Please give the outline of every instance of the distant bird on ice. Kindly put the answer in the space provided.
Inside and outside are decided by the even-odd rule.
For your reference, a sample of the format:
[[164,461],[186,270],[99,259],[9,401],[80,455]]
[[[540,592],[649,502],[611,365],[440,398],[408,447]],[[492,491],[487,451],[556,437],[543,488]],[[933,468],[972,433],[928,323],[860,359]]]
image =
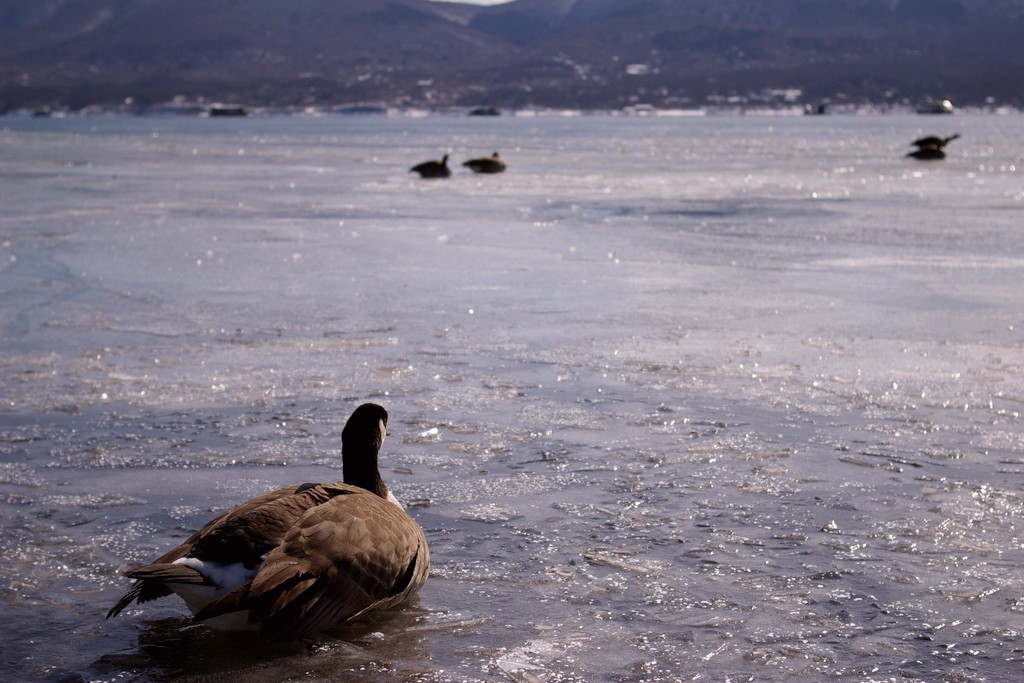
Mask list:
[[911,145],[919,147],[927,147],[932,146],[942,148],[950,142],[960,137],[959,133],[954,134],[954,135],[944,138],[934,135],[922,137],[912,142]]
[[267,640],[292,640],[337,626],[362,614],[400,604],[415,594],[428,578],[429,552],[423,530],[404,510],[380,478],[377,456],[386,434],[387,412],[377,404],[362,404],[352,414],[342,432],[343,483],[309,483],[288,486],[256,497],[213,519],[181,545],[149,564],[124,573],[136,583],[112,608],[106,617],[116,616],[133,602],[143,603],[175,593],[185,601],[197,621],[222,630],[254,631]]
[[506,163],[500,157],[499,152],[495,152],[489,157],[482,157],[469,160],[463,163],[463,166],[470,168],[474,173],[489,174],[500,173],[506,171]]
[[946,155],[944,149],[948,143],[960,137],[960,133],[944,138],[934,135],[922,137],[910,143],[918,149],[908,153],[907,156],[922,160],[935,160],[944,159]]
[[426,161],[416,165],[410,169],[410,172],[416,172],[423,178],[450,178],[451,172],[447,164],[449,155],[445,154],[441,160],[434,160]]

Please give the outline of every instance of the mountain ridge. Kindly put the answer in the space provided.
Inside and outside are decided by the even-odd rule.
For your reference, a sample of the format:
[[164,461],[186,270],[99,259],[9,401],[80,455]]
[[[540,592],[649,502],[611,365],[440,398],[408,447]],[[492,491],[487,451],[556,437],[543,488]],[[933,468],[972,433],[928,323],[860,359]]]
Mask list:
[[237,101],[256,106],[340,106],[369,103],[400,107],[561,107],[606,109],[644,103],[659,107],[699,106],[714,101],[760,101],[776,91],[797,92],[806,102],[911,103],[930,97],[951,98],[963,104],[1024,106],[1024,57],[1018,43],[1024,32],[1024,0],[683,0],[521,0],[489,7],[423,0],[9,0],[0,9],[0,108],[114,105],[129,100],[142,106],[172,100]]

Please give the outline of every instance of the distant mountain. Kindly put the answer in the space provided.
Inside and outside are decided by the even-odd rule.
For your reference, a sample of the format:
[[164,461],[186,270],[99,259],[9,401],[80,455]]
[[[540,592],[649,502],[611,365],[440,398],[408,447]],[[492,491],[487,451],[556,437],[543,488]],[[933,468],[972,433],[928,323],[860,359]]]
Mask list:
[[568,0],[524,0],[488,7],[421,0],[3,0],[0,4],[0,110],[22,107],[77,107],[134,102],[138,107],[178,99],[233,102],[271,106],[339,106],[361,104],[419,107],[471,106],[617,108],[634,103],[676,108],[725,101],[759,101],[912,103],[928,97],[948,97],[960,104],[995,102],[1024,108],[1024,0]]

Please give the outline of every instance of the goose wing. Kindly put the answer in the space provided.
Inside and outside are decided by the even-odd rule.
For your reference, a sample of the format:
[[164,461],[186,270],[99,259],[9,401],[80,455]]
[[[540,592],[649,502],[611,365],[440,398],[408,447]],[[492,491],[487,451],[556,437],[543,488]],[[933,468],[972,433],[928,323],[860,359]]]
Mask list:
[[335,495],[324,503],[308,510],[285,535],[281,544],[272,550],[251,582],[226,596],[209,604],[195,616],[201,620],[248,609],[250,622],[257,625],[263,637],[275,640],[292,639],[342,623],[369,610],[384,608],[400,603],[416,592],[426,579],[429,565],[429,553],[423,531],[402,509],[374,494],[347,486],[336,486],[351,495]]
[[340,492],[337,486],[318,484],[303,484],[289,486],[258,496],[214,518],[182,544],[161,556],[149,564],[127,571],[125,575],[136,580],[132,587],[108,612],[107,618],[116,616],[133,602],[143,603],[170,595],[172,591],[168,583],[184,583],[201,584],[207,582],[197,570],[173,562],[187,556],[223,563],[242,562],[252,567],[258,565],[264,555],[281,542],[285,534],[306,511],[325,502]]

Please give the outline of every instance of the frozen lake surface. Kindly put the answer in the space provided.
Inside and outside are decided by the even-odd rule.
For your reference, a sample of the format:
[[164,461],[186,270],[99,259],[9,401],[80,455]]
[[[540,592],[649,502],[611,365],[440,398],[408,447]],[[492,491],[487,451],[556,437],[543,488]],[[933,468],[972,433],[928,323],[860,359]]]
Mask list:
[[[0,580],[3,680],[96,681],[204,680],[497,681],[1010,681],[1024,662],[1024,116],[509,118],[0,119]],[[118,573],[179,543],[214,513],[288,482],[340,480],[340,430],[351,409],[367,399],[382,403],[392,415],[382,474],[428,533],[432,575],[416,603],[305,643],[273,648],[192,625],[182,602],[168,599],[103,620],[130,582]],[[916,136],[958,133],[944,162],[921,162],[903,157]],[[449,151],[455,171],[449,180],[421,181],[407,168]],[[473,176],[459,163],[498,150],[510,165],[503,176]]]

